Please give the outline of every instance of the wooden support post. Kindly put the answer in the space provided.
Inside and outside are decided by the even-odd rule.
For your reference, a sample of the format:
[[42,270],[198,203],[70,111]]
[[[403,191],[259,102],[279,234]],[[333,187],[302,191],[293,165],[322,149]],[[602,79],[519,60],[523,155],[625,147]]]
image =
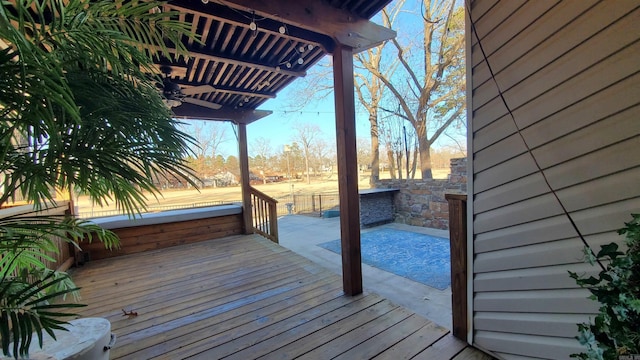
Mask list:
[[448,202],[449,216],[451,267],[452,316],[452,331],[454,336],[466,342],[468,329],[467,294],[467,195],[461,194],[445,194],[445,197]]
[[339,45],[333,51],[333,64],[336,116],[336,130],[339,197],[341,239],[342,255],[343,285],[345,294],[353,296],[362,293],[362,277],[360,235],[360,226],[357,159],[356,150],[355,106],[354,87],[353,49]]
[[252,206],[250,188],[249,166],[248,155],[247,137],[246,124],[240,123],[238,126],[239,163],[240,167],[240,180],[242,192],[243,216],[243,234],[252,234],[253,232]]

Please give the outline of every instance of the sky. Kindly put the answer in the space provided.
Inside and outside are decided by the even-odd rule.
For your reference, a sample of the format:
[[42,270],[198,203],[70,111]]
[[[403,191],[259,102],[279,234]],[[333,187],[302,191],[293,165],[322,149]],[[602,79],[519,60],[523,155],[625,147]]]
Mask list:
[[[294,112],[282,110],[290,104],[288,97],[295,96],[296,85],[292,84],[279,93],[275,99],[270,99],[258,109],[274,111],[273,113],[247,126],[247,135],[250,156],[253,156],[250,145],[258,138],[265,138],[270,141],[272,152],[277,153],[282,152],[285,144],[291,144],[294,140],[295,134],[294,125],[298,122],[317,125],[321,132],[318,137],[323,139],[330,144],[334,144],[336,135],[334,102],[332,95],[316,104],[310,105],[299,111]],[[226,156],[232,155],[237,156],[237,142],[231,124],[227,122],[227,128],[226,132],[228,140],[220,148],[220,152]],[[369,125],[368,116],[361,108],[356,114],[356,136],[369,138]]]
[[[272,155],[282,152],[285,144],[292,144],[295,140],[295,131],[294,127],[297,122],[306,123],[317,125],[321,132],[317,138],[323,139],[329,144],[335,144],[336,129],[335,124],[335,110],[333,98],[333,94],[315,104],[306,106],[300,111],[285,111],[290,102],[286,97],[295,96],[296,87],[294,83],[279,93],[275,99],[270,99],[258,109],[274,111],[273,113],[248,125],[247,130],[247,135],[249,155],[253,156],[251,145],[257,138],[265,138],[269,140],[271,147]],[[232,123],[225,122],[226,141],[219,146],[218,153],[226,157],[232,155],[238,157],[238,145]],[[370,126],[367,113],[364,108],[359,105],[356,98],[356,137],[370,139]],[[442,135],[434,147],[447,146],[454,146],[452,141]],[[458,139],[465,145],[465,139]]]
[[[294,126],[297,122],[315,124],[320,128],[321,132],[317,138],[323,139],[329,144],[335,144],[335,111],[333,93],[321,100],[311,102],[300,111],[294,112],[284,110],[291,106],[291,100],[298,96],[299,86],[298,82],[303,82],[300,78],[279,93],[276,98],[267,101],[258,109],[274,111],[272,114],[246,126],[249,146],[249,155],[253,156],[251,145],[258,138],[267,138],[270,142],[272,154],[282,153],[285,144],[290,144],[294,141],[295,133]],[[420,13],[420,2],[408,0],[405,5],[398,21],[403,23],[403,30],[399,37],[407,37],[420,27],[421,17],[415,15]],[[369,139],[370,126],[367,112],[358,102],[356,97],[356,137]],[[237,157],[237,142],[232,123],[226,123],[226,128],[227,141],[220,145],[218,152],[225,156],[233,155]],[[450,145],[454,143],[442,135],[435,147]],[[373,21],[379,23],[380,19],[374,18]],[[466,143],[464,139],[457,140]]]

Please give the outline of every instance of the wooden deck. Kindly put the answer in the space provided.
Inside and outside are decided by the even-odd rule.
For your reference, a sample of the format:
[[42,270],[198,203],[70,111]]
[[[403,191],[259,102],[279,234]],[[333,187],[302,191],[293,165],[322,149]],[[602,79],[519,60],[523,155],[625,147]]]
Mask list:
[[[111,321],[118,342],[111,352],[111,359],[257,359],[432,359],[491,359],[485,355],[451,336],[449,331],[374,294],[367,293],[354,297],[344,296],[340,277],[300,256],[261,237],[239,235],[215,240],[90,262],[72,272],[75,281],[82,289],[82,302],[90,305],[81,309],[81,315],[105,317]],[[123,316],[123,310],[136,312],[138,316]]]

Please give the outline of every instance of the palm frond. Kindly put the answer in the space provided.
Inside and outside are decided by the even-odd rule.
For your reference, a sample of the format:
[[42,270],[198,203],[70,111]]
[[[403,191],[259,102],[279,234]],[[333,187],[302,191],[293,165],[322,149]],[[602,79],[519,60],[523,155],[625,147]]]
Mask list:
[[[45,74],[27,74],[26,78],[58,78],[58,85],[71,92],[75,108],[71,111],[66,103],[57,100],[50,103],[39,101],[27,102],[36,109],[25,111],[25,104],[17,105],[11,114],[36,114],[45,110],[52,121],[41,121],[42,114],[25,119],[25,115],[8,116],[2,132],[14,146],[7,146],[4,154],[0,154],[0,172],[5,173],[4,185],[7,190],[16,189],[26,198],[37,203],[52,201],[51,184],[87,193],[98,202],[113,201],[127,213],[139,213],[145,209],[145,190],[158,197],[159,192],[152,179],[171,175],[181,178],[195,186],[194,177],[186,162],[181,160],[188,152],[193,139],[176,129],[176,122],[162,102],[153,78],[144,71],[151,69],[153,57],[187,54],[180,39],[185,36],[194,38],[186,24],[177,20],[177,12],[158,13],[151,10],[164,4],[159,2],[138,2],[73,0],[69,1],[22,0],[12,3],[12,11],[4,10],[5,22],[17,23],[19,32],[29,35],[22,39],[13,31],[9,40],[18,53],[21,48],[35,46],[33,57],[42,56],[48,63],[63,64],[64,77],[57,70],[47,75],[46,70],[37,66],[25,69]],[[11,67],[12,63],[6,60],[7,73],[14,83],[25,82],[25,73]],[[32,99],[50,99],[47,94],[54,89],[45,88],[41,93],[28,93]],[[29,139],[29,146],[15,147],[20,139]],[[166,44],[177,45],[177,54],[170,53]],[[25,100],[24,92],[12,93],[18,100]],[[13,191],[6,191],[0,202],[5,202]],[[35,50],[43,49],[55,49],[44,54]],[[6,89],[21,89],[13,84]]]
[[[8,355],[12,350],[14,356],[26,356],[33,337],[33,332],[37,335],[40,347],[42,346],[43,330],[55,338],[54,329],[64,329],[63,325],[68,323],[60,318],[73,316],[73,314],[61,310],[77,308],[85,305],[75,303],[51,304],[50,300],[78,290],[78,288],[64,289],[48,294],[46,290],[54,287],[59,283],[64,281],[64,277],[56,276],[55,272],[51,272],[43,278],[34,282],[30,283],[18,278],[5,279],[0,288],[0,334],[3,352]],[[11,349],[10,345],[13,340],[14,345]]]
[[[113,202],[130,214],[144,210],[148,194],[160,196],[153,180],[171,175],[181,178],[195,186],[193,174],[183,159],[194,140],[176,128],[177,122],[163,103],[156,87],[157,76],[150,76],[154,59],[188,55],[181,41],[186,38],[198,41],[175,11],[156,12],[165,5],[158,1],[91,0],[0,0],[0,145],[1,205],[18,193],[39,209],[45,209],[47,203],[55,202],[55,187],[87,193],[97,202]],[[73,304],[50,304],[55,297],[74,293],[75,287],[66,275],[45,269],[46,253],[55,249],[52,239],[61,238],[76,246],[82,241],[101,240],[108,249],[119,245],[115,234],[90,223],[72,217],[31,216],[0,218],[0,247],[3,255],[0,265],[0,337],[4,354],[12,352],[16,357],[26,353],[35,332],[41,344],[43,332],[54,335],[53,330],[62,328],[70,312],[64,311],[81,305]],[[168,46],[178,49],[172,53]]]

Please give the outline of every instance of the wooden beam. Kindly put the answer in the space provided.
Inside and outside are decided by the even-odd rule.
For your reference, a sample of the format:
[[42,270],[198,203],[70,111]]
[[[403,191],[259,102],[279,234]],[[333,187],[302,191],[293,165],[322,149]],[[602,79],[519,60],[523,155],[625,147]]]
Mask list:
[[249,167],[246,124],[238,124],[238,140],[239,154],[240,176],[240,180],[242,191],[243,215],[243,234],[253,234],[251,191],[250,184]]
[[374,23],[366,19],[359,18],[348,12],[331,6],[321,0],[296,1],[284,0],[273,0],[269,1],[257,0],[217,0],[222,4],[243,11],[255,11],[256,15],[274,19],[279,19],[286,23],[332,37],[340,44],[351,48],[357,52],[368,49],[396,36],[395,31]]
[[[216,93],[226,93],[236,95],[255,97],[269,99],[273,99],[277,97],[274,93],[270,93],[250,91],[245,91],[237,89],[226,88],[215,86],[214,88]],[[180,85],[185,85],[196,86],[203,85],[201,84],[197,84],[177,81],[173,82]]]
[[[248,17],[251,14],[244,11],[240,12],[237,8],[233,8],[225,4],[218,4],[212,1],[206,4],[197,1],[189,0],[173,0],[164,6],[168,10],[176,10],[185,13],[189,13],[216,21],[231,25],[249,29],[250,21]],[[333,47],[333,40],[326,35],[313,32],[306,29],[300,29],[300,32],[295,29],[289,29],[284,35],[278,31],[283,20],[271,18],[270,21],[260,20],[259,31],[269,35],[274,35],[280,38],[296,41],[302,41],[321,48],[328,53]]]
[[217,110],[211,109],[196,105],[187,103],[183,103],[183,104],[172,109],[173,112],[176,118],[180,118],[204,120],[227,121],[232,121],[239,124],[249,124],[272,114],[272,111],[262,110],[250,110],[232,109],[225,107]]
[[[190,58],[199,59],[230,64],[271,72],[276,72],[293,77],[302,77],[306,76],[306,72],[302,71],[292,71],[280,68],[278,71],[275,67],[265,65],[263,63],[247,61],[234,58],[208,54],[196,51],[192,49],[188,49],[188,55]],[[176,56],[178,55],[178,50],[171,48],[167,50],[172,54]],[[160,47],[148,47],[154,51],[160,51]],[[180,67],[181,65],[170,64],[170,66]]]
[[190,49],[189,51],[189,55],[191,58],[200,59],[231,64],[237,65],[270,72],[278,72],[288,76],[297,77],[302,77],[306,76],[306,72],[302,71],[292,71],[280,68],[279,70],[271,66],[268,66],[262,63],[254,62],[227,57],[212,55],[194,51]]
[[356,139],[355,112],[353,53],[352,49],[344,46],[337,46],[333,54],[333,64],[336,116],[336,130],[339,197],[341,240],[342,252],[343,286],[345,294],[353,296],[362,293],[362,277],[360,235],[360,225]]
[[452,331],[454,336],[466,342],[469,327],[467,309],[467,224],[466,220],[467,204],[467,195],[463,194],[445,194],[445,198],[448,202],[449,216],[451,271],[452,313]]

